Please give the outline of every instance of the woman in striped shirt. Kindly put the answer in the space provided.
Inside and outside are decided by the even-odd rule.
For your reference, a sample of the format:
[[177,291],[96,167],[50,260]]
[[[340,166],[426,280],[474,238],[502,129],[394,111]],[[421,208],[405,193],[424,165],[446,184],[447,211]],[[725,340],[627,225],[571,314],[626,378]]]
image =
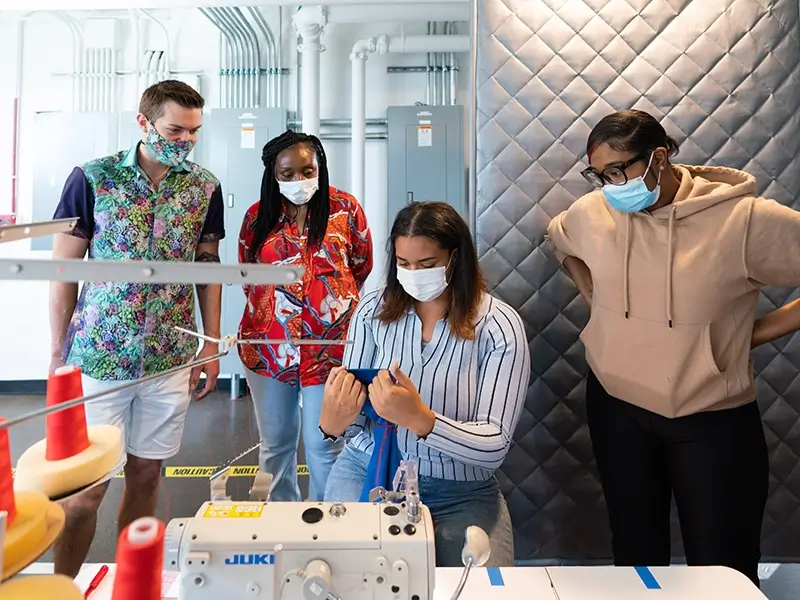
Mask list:
[[[449,204],[431,202],[411,204],[398,213],[392,229],[385,288],[364,295],[350,323],[348,338],[355,342],[345,352],[343,367],[333,370],[325,385],[320,430],[327,439],[351,438],[330,473],[325,494],[326,501],[358,501],[362,496],[371,455],[384,449],[374,441],[379,429],[363,410],[366,397],[377,416],[397,426],[397,442],[402,457],[418,462],[420,496],[433,515],[435,534],[436,558],[438,566],[459,566],[466,527],[474,524],[486,530],[491,542],[491,566],[513,565],[513,537],[509,513],[494,473],[506,457],[524,403],[530,375],[530,357],[522,319],[510,306],[488,295],[467,224]],[[367,390],[346,369],[371,368],[382,369]]]

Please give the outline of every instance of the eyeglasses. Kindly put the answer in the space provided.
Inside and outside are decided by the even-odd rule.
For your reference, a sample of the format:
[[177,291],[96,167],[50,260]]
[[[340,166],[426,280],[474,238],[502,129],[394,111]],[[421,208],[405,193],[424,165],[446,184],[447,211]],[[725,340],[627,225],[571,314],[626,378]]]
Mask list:
[[587,182],[597,188],[602,188],[605,184],[618,185],[625,185],[628,181],[628,177],[625,170],[637,162],[648,158],[650,151],[646,151],[625,162],[615,164],[608,166],[600,173],[591,166],[581,171],[581,174]]

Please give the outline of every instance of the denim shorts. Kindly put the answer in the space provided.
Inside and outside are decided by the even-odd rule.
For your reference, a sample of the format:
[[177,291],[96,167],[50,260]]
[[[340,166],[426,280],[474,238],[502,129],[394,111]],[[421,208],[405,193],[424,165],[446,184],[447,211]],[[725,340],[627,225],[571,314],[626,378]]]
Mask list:
[[[462,565],[461,556],[466,528],[472,525],[480,527],[488,534],[491,546],[491,555],[486,566],[502,567],[513,566],[514,556],[512,524],[506,502],[494,477],[486,481],[463,482],[420,476],[419,482],[421,500],[430,510],[433,520],[435,536],[436,562],[438,567],[456,567]],[[359,500],[366,476],[370,454],[354,448],[348,444],[337,459],[329,476],[325,492],[325,501],[355,502]]]

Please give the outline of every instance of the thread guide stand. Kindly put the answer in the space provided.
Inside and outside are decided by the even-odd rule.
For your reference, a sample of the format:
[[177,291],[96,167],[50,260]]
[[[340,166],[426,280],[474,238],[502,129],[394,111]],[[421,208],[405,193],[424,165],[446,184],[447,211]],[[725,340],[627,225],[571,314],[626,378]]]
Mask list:
[[[69,260],[2,258],[0,262],[0,280],[18,280],[62,281],[77,283],[88,281],[140,282],[147,283],[283,285],[301,280],[303,268],[260,265],[227,265],[189,262]],[[197,360],[153,376],[117,386],[105,392],[84,397],[48,407],[0,423],[0,429],[7,429],[19,423],[76,406],[139,384],[143,381],[167,376],[179,370],[188,369],[216,360],[227,354],[237,343],[262,344],[305,344],[322,345],[351,343],[346,341],[286,340],[239,340],[234,336],[226,336],[219,341],[221,353],[203,360]],[[0,511],[0,567],[5,581],[37,560],[52,544],[61,532],[64,524],[64,511],[58,504],[51,502],[48,506],[47,533],[40,541],[39,547],[18,564],[6,565],[7,524],[8,514]],[[74,219],[62,219],[43,222],[0,227],[0,243],[10,242],[71,231],[78,222]],[[251,497],[268,499],[272,477],[259,471],[251,490]],[[101,480],[57,500],[63,502],[105,482],[123,469],[125,463],[123,458],[115,469]],[[212,495],[216,492],[226,494],[224,485],[227,481],[228,469],[224,469],[224,475],[212,480]],[[211,339],[185,329],[186,333],[207,339]]]

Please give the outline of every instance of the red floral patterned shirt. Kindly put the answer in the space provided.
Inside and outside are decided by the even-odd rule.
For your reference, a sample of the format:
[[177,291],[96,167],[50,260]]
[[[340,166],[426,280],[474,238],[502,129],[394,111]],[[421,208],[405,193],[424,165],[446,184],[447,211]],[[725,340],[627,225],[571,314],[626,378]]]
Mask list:
[[[307,251],[307,231],[300,232],[294,222],[283,213],[274,232],[268,236],[257,257],[257,263],[306,267],[302,281],[294,284],[275,286],[245,286],[246,303],[239,331],[240,338],[307,339],[345,339],[351,317],[359,300],[359,291],[373,268],[371,235],[363,208],[352,195],[330,187],[330,218],[321,248],[310,257]],[[331,369],[341,364],[344,352],[344,346],[322,346],[262,345],[240,344],[238,348],[240,358],[247,368],[259,374],[295,385],[307,386],[324,384]],[[259,203],[254,203],[245,215],[239,238],[239,262],[254,262],[249,258]]]

